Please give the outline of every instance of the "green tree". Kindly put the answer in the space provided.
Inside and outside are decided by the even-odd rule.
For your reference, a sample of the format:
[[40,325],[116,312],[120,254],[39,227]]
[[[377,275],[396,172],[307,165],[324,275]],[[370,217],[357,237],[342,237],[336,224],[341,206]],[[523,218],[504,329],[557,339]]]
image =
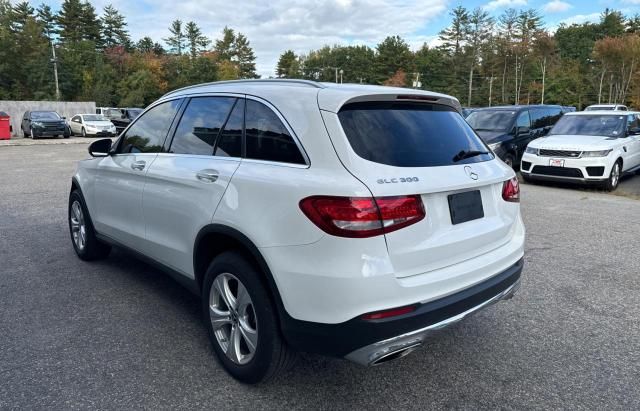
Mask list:
[[222,33],[222,38],[215,41],[214,51],[217,55],[218,61],[231,60],[234,56],[234,45],[236,38],[234,30],[225,26]]
[[204,36],[201,30],[195,22],[191,21],[186,24],[185,29],[185,36],[187,45],[189,49],[191,58],[194,59],[203,51],[204,51],[211,42],[206,36]]
[[276,68],[276,76],[280,78],[297,78],[300,74],[300,65],[298,60],[298,56],[291,50],[287,50],[280,55]]
[[400,70],[406,73],[412,73],[414,64],[413,55],[406,41],[398,36],[389,36],[376,46],[375,71],[375,82],[379,84],[395,75]]
[[239,77],[244,79],[259,78],[256,72],[255,61],[255,56],[253,50],[250,46],[250,42],[244,34],[238,33],[233,44],[233,61],[237,64],[239,72]]
[[126,19],[113,5],[109,4],[103,9],[102,26],[102,35],[104,46],[108,48],[120,45],[130,48],[131,43],[131,39],[128,33]]
[[473,89],[473,77],[476,67],[479,63],[480,57],[491,39],[494,26],[494,21],[484,9],[480,8],[475,8],[468,18],[467,30],[465,34],[465,48],[466,53],[469,57],[469,63],[468,94],[467,105],[471,106],[472,93]]
[[185,34],[183,31],[182,21],[178,19],[172,22],[170,28],[169,26],[169,31],[172,35],[164,39],[165,43],[169,46],[169,51],[177,55],[181,55],[184,49],[185,43]]
[[41,25],[47,37],[51,38],[52,36],[57,34],[56,20],[55,15],[49,5],[43,3],[38,6],[36,10],[36,19]]
[[164,50],[160,44],[154,41],[150,37],[146,36],[141,39],[136,43],[135,48],[142,53],[152,53],[158,55],[164,54]]

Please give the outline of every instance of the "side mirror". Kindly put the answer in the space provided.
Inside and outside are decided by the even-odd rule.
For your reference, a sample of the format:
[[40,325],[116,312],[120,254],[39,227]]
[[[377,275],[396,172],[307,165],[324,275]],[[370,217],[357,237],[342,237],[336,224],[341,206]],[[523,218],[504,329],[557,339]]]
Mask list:
[[66,120],[66,117],[64,116],[60,117],[64,120]]
[[95,141],[89,145],[88,152],[93,157],[108,157],[112,146],[112,139],[101,139]]

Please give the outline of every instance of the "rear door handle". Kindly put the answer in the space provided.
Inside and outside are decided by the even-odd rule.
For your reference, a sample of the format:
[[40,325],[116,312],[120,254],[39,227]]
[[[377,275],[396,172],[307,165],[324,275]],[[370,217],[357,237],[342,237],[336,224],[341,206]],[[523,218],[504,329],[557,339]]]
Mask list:
[[211,183],[216,182],[219,176],[219,172],[215,170],[202,170],[196,173],[196,178],[201,181],[208,183]]
[[138,160],[140,161],[135,161],[131,164],[131,168],[134,170],[143,171],[146,166],[146,162],[142,160]]

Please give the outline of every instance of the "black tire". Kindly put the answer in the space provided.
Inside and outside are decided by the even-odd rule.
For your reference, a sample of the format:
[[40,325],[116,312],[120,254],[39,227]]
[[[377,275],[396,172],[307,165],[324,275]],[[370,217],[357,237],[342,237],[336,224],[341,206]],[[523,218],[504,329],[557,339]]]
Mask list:
[[517,168],[516,167],[516,163],[515,158],[512,154],[508,153],[508,155],[507,153],[502,161],[513,169]]
[[[622,176],[622,162],[619,158],[614,164],[612,168],[609,176],[607,180],[603,184],[602,188],[606,191],[610,192],[616,190],[619,184],[620,179]],[[617,168],[617,176],[616,173],[616,166]]]
[[82,126],[81,133],[82,137],[85,138],[87,137],[85,128],[83,127]]
[[[83,198],[78,190],[73,190],[70,195],[69,199],[68,214],[68,222],[73,248],[80,259],[87,261],[102,259],[106,258],[111,251],[111,247],[97,239],[94,228]],[[73,217],[73,206],[77,202],[82,212],[84,227],[84,246],[80,247],[77,243],[74,236]]]
[[30,137],[34,140],[37,139],[37,135],[36,137],[35,135],[32,128],[30,126],[29,133]]
[[[219,361],[228,373],[236,379],[246,384],[254,384],[268,380],[290,368],[296,358],[296,353],[288,347],[282,336],[275,307],[267,287],[263,282],[263,274],[241,254],[237,252],[224,252],[215,258],[208,268],[203,285],[202,304],[205,323],[213,348]],[[257,343],[253,356],[247,363],[242,365],[232,361],[218,341],[212,323],[210,313],[210,298],[214,281],[218,276],[230,274],[240,281],[249,294],[253,310],[257,333]],[[223,326],[230,330],[233,322]]]
[[23,130],[23,136],[24,138],[28,138],[30,137],[29,133],[27,133],[23,128],[22,132]]

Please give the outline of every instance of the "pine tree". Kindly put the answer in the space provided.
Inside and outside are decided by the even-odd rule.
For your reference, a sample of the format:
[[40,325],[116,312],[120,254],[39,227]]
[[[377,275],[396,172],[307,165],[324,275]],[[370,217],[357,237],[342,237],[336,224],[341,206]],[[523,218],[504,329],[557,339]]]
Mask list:
[[126,28],[127,24],[125,18],[113,5],[109,4],[104,9],[104,13],[102,19],[102,35],[105,47],[112,47],[117,45],[121,45],[130,48],[131,40],[128,32]]
[[245,35],[241,33],[238,33],[233,44],[234,57],[232,61],[236,62],[239,72],[239,77],[244,79],[247,78],[259,78],[256,72],[255,61],[255,55],[249,41]]
[[81,41],[83,38],[83,26],[81,23],[81,18],[84,12],[83,6],[80,0],[65,0],[62,4],[61,8],[56,17],[56,20],[60,28],[59,35],[62,43],[70,42],[72,43]]
[[276,71],[277,77],[282,78],[295,78],[299,67],[298,58],[292,50],[287,50],[281,54],[277,64]]
[[175,53],[173,54],[181,55],[183,51],[185,43],[185,35],[183,31],[182,22],[181,20],[174,20],[169,28],[170,33],[172,34],[170,37],[163,39],[169,47],[170,52]]
[[33,17],[34,11],[33,6],[32,8],[26,0],[22,2],[18,3],[13,7],[11,11],[12,23],[11,27],[14,32],[22,31],[27,22],[29,18]]
[[397,74],[400,69],[403,73],[412,72],[414,62],[412,53],[409,48],[408,44],[399,36],[389,36],[376,46],[377,53],[375,61],[376,80],[379,84]]
[[93,42],[98,47],[102,47],[102,38],[101,34],[102,30],[102,26],[101,21],[98,17],[94,6],[88,2],[82,3],[80,18],[82,37],[85,40]]
[[215,41],[214,51],[217,55],[218,61],[230,61],[234,56],[234,52],[235,34],[233,30],[225,26],[223,30],[223,34],[222,39]]
[[41,3],[36,10],[36,18],[43,28],[45,34],[50,38],[54,35],[58,33],[55,16],[50,6],[44,3]]
[[165,52],[162,46],[158,43],[153,41],[150,37],[146,36],[138,41],[135,48],[142,53],[152,53],[157,55],[161,55]]
[[188,46],[190,53],[191,58],[195,59],[211,42],[207,37],[203,35],[201,30],[195,22],[191,21],[186,24],[185,28],[185,32],[186,42]]

